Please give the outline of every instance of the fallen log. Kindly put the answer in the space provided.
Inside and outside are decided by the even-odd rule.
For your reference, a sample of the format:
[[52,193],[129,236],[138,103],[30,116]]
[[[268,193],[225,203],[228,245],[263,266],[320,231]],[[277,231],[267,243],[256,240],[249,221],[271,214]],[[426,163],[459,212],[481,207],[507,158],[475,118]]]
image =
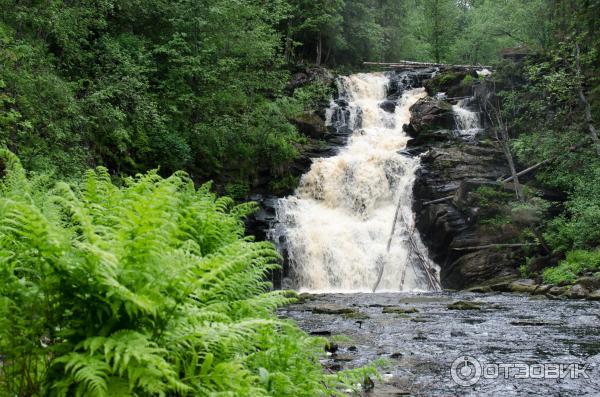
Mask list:
[[435,63],[425,62],[405,61],[404,60],[397,62],[363,62],[364,65],[371,66],[396,67],[404,67],[427,68],[441,68],[476,69],[484,69],[493,70],[493,67],[488,65],[461,65],[449,64]]
[[442,198],[430,201],[423,203],[423,206],[427,206],[428,205],[441,203],[449,200],[453,199],[454,196],[452,194],[451,196],[447,196]]
[[535,243],[522,243],[518,244],[491,244],[479,246],[465,247],[460,247],[452,248],[452,250],[459,251],[480,250],[478,249],[496,248],[517,247],[534,246],[538,246],[541,244]]

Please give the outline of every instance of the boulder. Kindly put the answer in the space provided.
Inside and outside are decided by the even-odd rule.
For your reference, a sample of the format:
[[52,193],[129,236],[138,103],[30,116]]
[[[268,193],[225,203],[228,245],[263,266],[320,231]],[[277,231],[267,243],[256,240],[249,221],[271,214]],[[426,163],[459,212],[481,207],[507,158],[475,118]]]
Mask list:
[[533,294],[536,290],[538,287],[537,283],[534,280],[530,279],[522,279],[514,282],[510,284],[511,290],[512,292],[521,293],[526,293]]
[[597,289],[589,294],[587,298],[590,300],[599,301],[600,301],[600,289]]
[[313,112],[308,112],[300,115],[290,120],[298,129],[300,133],[314,139],[322,139],[325,135],[327,133],[327,129],[325,125],[325,120],[323,119],[317,114]]
[[547,295],[554,296],[559,296],[563,295],[566,291],[566,289],[565,287],[553,286],[547,291]]
[[410,110],[412,115],[410,124],[405,129],[408,134],[414,137],[426,132],[444,129],[448,129],[453,130],[455,127],[454,114],[452,110],[452,106],[446,102],[427,97],[420,100],[412,106]]
[[583,299],[587,297],[589,295],[590,291],[582,285],[580,284],[575,284],[569,291],[569,295],[571,298],[578,299]]
[[473,92],[473,88],[472,83],[476,81],[479,77],[476,71],[472,70],[448,70],[437,74],[431,79],[426,80],[423,84],[429,95],[434,96],[442,91],[449,97],[461,97],[472,96]]
[[458,301],[451,304],[446,307],[450,310],[481,310],[482,303],[477,302],[465,301]]
[[581,277],[577,279],[576,284],[580,285],[589,291],[593,291],[599,289],[600,289],[600,279],[596,277],[592,276],[584,276],[586,277]]
[[396,104],[394,101],[388,100],[382,101],[379,105],[380,108],[389,113],[394,113],[396,109]]
[[302,87],[311,83],[317,83],[329,86],[333,84],[335,77],[328,69],[321,67],[315,67],[313,68],[307,68],[296,73],[292,74],[292,75],[287,85],[287,91],[291,94],[298,88]]

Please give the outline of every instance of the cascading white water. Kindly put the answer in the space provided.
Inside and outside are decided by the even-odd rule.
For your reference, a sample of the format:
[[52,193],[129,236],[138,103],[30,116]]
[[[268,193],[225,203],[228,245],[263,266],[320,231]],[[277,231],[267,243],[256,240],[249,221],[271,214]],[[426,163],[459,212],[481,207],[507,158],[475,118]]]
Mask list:
[[[318,292],[370,292],[377,282],[379,274],[383,271],[378,291],[428,290],[423,273],[414,262],[417,254],[423,261],[425,249],[415,229],[412,208],[412,190],[419,159],[399,154],[409,140],[402,127],[410,121],[409,109],[417,100],[426,96],[423,88],[407,90],[398,101],[395,113],[386,112],[378,106],[386,97],[386,89],[389,79],[383,74],[358,74],[340,79],[341,88],[346,94],[350,112],[348,126],[353,132],[346,146],[334,157],[317,159],[313,163],[309,172],[303,176],[295,195],[279,201],[277,211],[277,225],[270,236],[275,240],[284,239],[294,285],[297,289]],[[400,210],[389,253],[387,247],[398,201]]]
[[468,100],[462,99],[457,104],[452,107],[454,115],[456,125],[457,129],[461,135],[465,135],[472,136],[476,135],[481,129],[479,117],[478,113],[472,111],[467,108]]

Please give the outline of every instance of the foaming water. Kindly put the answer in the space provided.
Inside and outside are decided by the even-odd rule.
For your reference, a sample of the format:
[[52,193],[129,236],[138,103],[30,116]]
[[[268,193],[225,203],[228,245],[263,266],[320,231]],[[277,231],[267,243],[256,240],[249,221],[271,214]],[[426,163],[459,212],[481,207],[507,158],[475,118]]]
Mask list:
[[470,110],[467,107],[468,100],[462,99],[457,104],[452,107],[454,115],[456,126],[458,131],[463,135],[473,136],[477,134],[481,129],[479,117],[478,113]]
[[[301,180],[295,195],[279,200],[277,212],[277,226],[272,230],[271,237],[275,240],[283,240],[291,269],[293,287],[301,290],[315,292],[371,292],[383,271],[377,291],[428,290],[425,276],[416,263],[415,254],[423,261],[425,250],[415,229],[412,208],[412,189],[419,160],[399,153],[409,140],[402,127],[410,121],[410,107],[427,93],[421,88],[407,90],[398,101],[395,113],[386,112],[378,105],[386,99],[386,89],[390,79],[383,74],[358,74],[340,79],[339,85],[348,104],[350,114],[344,122],[353,131],[346,146],[334,157],[317,159]],[[399,208],[398,218],[388,253],[387,247],[398,202]],[[337,109],[328,111],[328,121],[331,125],[331,116]]]

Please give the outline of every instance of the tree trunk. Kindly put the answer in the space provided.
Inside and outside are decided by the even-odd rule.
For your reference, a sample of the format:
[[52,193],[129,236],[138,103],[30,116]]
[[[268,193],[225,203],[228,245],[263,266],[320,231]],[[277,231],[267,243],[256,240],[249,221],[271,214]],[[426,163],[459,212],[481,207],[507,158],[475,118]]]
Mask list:
[[586,121],[590,135],[598,157],[600,157],[600,143],[597,131],[594,125],[591,111],[591,107],[585,95],[583,87],[582,74],[580,60],[580,48],[578,43],[576,43],[576,66],[577,76],[579,80],[578,88],[579,94],[580,99],[584,107],[584,112]]
[[286,62],[287,63],[291,63],[292,55],[292,46],[291,27],[292,23],[291,20],[288,20],[286,37],[285,41],[284,58]]
[[322,36],[320,31],[318,34],[318,39],[316,53],[317,51],[316,60],[316,65],[317,67],[321,65],[322,55]]

